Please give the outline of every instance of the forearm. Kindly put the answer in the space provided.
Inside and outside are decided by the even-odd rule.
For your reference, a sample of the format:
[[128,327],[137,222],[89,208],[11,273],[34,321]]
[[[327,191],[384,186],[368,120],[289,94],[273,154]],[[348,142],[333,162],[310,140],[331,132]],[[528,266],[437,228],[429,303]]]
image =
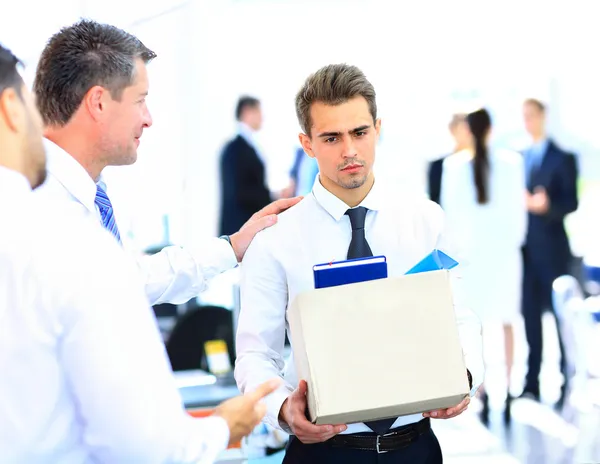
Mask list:
[[183,248],[176,246],[167,247],[155,255],[139,257],[138,265],[142,274],[147,297],[151,305],[162,303],[182,304],[195,297],[207,287],[211,279],[237,265],[237,260],[232,248],[225,240],[215,238],[206,241],[197,247]]

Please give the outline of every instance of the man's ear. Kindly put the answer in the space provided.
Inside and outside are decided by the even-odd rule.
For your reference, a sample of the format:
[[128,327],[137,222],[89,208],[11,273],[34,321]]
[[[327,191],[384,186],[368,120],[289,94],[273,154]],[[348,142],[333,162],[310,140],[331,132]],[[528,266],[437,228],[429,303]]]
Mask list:
[[316,158],[312,149],[312,144],[311,140],[309,136],[303,133],[299,133],[299,140],[302,147],[305,152],[309,157],[314,158]]
[[26,111],[24,102],[15,89],[11,87],[9,87],[0,94],[0,117],[5,123],[8,129],[16,133],[23,129],[26,119]]
[[100,119],[106,109],[107,103],[107,99],[111,98],[109,91],[101,86],[93,86],[85,95],[82,104],[93,119],[96,120]]

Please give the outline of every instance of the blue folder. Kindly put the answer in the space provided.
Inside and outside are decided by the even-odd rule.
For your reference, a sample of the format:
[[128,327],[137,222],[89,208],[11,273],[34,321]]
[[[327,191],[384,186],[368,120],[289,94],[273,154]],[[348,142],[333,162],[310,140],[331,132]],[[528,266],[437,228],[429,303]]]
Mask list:
[[360,258],[329,263],[325,263],[313,266],[314,280],[316,289],[336,286],[378,279],[387,278],[387,264],[385,256],[373,256],[375,257]]
[[412,274],[431,271],[442,270],[449,270],[460,264],[445,253],[435,248],[434,250],[409,270],[405,274]]

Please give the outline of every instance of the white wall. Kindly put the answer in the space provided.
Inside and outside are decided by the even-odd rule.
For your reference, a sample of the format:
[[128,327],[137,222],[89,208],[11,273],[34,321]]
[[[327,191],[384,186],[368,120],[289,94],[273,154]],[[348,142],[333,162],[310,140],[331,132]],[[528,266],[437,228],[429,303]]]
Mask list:
[[121,1],[66,0],[59,2],[20,1],[15,17],[27,18],[25,25],[0,17],[0,39],[28,62],[27,74],[33,73],[38,53],[51,33],[82,16],[113,23],[136,34],[160,56],[149,66],[151,86],[148,102],[154,118],[154,127],[144,133],[136,166],[107,170],[118,205],[131,219],[130,224],[141,247],[161,241],[163,234],[162,217],[170,218],[171,239],[187,245],[216,232],[218,215],[217,159],[221,146],[234,131],[233,108],[240,93],[251,93],[262,99],[266,121],[262,137],[268,153],[270,183],[275,189],[285,183],[297,138],[298,128],[294,110],[294,97],[304,78],[323,64],[346,61],[362,68],[376,87],[384,131],[377,166],[391,180],[422,191],[425,162],[450,148],[446,125],[454,105],[474,100],[487,104],[494,114],[496,141],[518,148],[527,142],[521,126],[520,103],[525,96],[539,96],[550,104],[550,128],[559,141],[582,154],[583,172],[589,177],[600,177],[597,109],[600,105],[600,72],[593,67],[599,35],[591,9],[593,2],[564,3],[455,1],[451,2],[405,2],[337,0],[151,0]]

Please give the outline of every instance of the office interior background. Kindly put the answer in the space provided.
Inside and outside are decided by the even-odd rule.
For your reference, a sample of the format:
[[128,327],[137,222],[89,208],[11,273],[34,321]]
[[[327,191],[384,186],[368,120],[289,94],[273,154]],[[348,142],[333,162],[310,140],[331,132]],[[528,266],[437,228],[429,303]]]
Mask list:
[[[447,125],[453,113],[485,105],[493,116],[493,144],[521,151],[530,141],[523,127],[522,103],[525,98],[537,98],[548,105],[548,132],[564,148],[577,154],[580,174],[580,207],[567,221],[572,250],[577,257],[593,254],[600,227],[597,218],[600,195],[600,71],[597,60],[600,32],[597,23],[599,4],[592,1],[551,2],[531,1],[477,1],[395,2],[387,0],[102,0],[56,0],[49,2],[22,0],[3,7],[0,17],[0,40],[25,62],[24,77],[31,85],[39,55],[49,37],[60,28],[84,17],[116,25],[136,35],[159,56],[149,65],[150,91],[147,101],[155,124],[144,132],[136,165],[104,171],[121,226],[139,252],[171,243],[192,247],[205,237],[218,235],[220,189],[217,161],[224,143],[237,131],[233,108],[241,94],[261,99],[265,125],[259,135],[268,170],[268,181],[272,191],[285,187],[298,145],[298,127],[293,97],[307,76],[324,64],[344,62],[359,66],[375,86],[382,127],[375,168],[377,177],[385,177],[411,195],[426,195],[426,164],[453,149]],[[440,426],[440,437],[448,462],[476,463],[600,463],[600,416],[597,405],[577,409],[570,417],[539,405],[525,404],[516,409],[513,430],[480,426],[474,413]],[[225,275],[198,299],[230,308],[233,304],[231,288],[235,276]],[[518,394],[526,354],[518,334],[514,387]],[[545,360],[556,357],[550,320],[550,326]],[[495,350],[488,348],[493,374]],[[549,378],[559,375],[547,370]]]

